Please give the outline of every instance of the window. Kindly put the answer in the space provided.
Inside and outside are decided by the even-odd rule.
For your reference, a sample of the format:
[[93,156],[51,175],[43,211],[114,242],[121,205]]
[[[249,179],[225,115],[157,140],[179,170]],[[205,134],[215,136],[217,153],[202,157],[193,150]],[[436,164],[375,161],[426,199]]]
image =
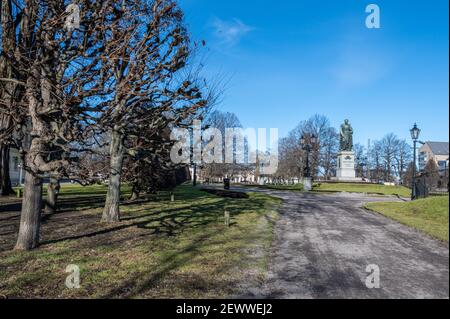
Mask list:
[[418,157],[419,163],[419,170],[424,170],[427,162],[428,160],[428,154],[425,152],[420,152]]
[[438,165],[440,169],[445,169],[447,165],[447,162],[445,161],[440,161],[439,160]]
[[18,157],[13,157],[13,167],[14,171],[18,171],[19,161]]

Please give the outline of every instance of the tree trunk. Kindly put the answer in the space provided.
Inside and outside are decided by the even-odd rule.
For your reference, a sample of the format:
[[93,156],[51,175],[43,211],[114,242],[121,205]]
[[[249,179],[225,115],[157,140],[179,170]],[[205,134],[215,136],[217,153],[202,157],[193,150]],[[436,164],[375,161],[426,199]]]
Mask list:
[[120,212],[119,208],[120,198],[120,185],[124,153],[123,138],[122,134],[116,130],[113,130],[111,143],[110,150],[110,173],[109,180],[108,191],[102,217],[102,222],[118,222],[120,219]]
[[30,250],[37,247],[39,243],[39,235],[42,200],[42,180],[27,171],[25,174],[25,178],[24,191],[22,205],[20,225],[18,237],[15,250]]
[[3,196],[7,196],[13,194],[14,192],[12,188],[9,171],[10,147],[3,144],[0,148],[1,157],[0,162],[1,160],[0,167],[0,180],[1,178],[0,185],[0,191],[1,189],[0,195]]
[[59,193],[60,187],[59,179],[54,176],[50,176],[50,181],[48,185],[46,202],[45,213],[49,214],[53,214],[56,212],[57,208],[57,201]]

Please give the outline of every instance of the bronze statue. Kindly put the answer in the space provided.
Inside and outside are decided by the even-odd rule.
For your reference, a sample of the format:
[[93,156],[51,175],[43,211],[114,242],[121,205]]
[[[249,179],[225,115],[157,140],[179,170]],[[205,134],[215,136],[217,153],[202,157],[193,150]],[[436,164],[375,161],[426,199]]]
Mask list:
[[340,151],[349,151],[349,152],[353,151],[353,129],[348,119],[346,119],[344,123],[341,125],[340,134]]

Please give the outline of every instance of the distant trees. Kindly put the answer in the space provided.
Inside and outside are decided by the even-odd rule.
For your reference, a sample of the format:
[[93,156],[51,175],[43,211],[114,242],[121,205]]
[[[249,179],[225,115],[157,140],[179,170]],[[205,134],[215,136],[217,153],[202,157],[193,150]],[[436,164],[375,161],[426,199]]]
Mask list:
[[299,143],[296,139],[295,133],[291,131],[288,136],[288,137],[280,139],[279,144],[279,161],[278,170],[276,174],[277,181],[286,182],[290,182],[292,183],[294,179],[300,179],[303,175],[302,169],[303,167],[303,159],[302,150]]
[[396,154],[394,157],[395,164],[396,170],[398,174],[399,179],[404,185],[408,185],[410,184],[404,182],[406,171],[407,173],[408,167],[413,160],[413,156],[412,152],[411,147],[406,140],[399,140],[397,144],[396,150]]
[[374,142],[368,152],[369,166],[371,175],[370,178],[376,182],[382,181],[389,182],[395,182],[397,181],[405,185],[410,186],[410,184],[407,176],[406,176],[408,168],[413,159],[411,147],[406,140],[399,139],[396,135],[391,133],[386,135],[379,141]]
[[335,175],[337,167],[337,154],[339,150],[339,134],[335,128],[330,126],[319,136],[320,140],[320,171],[324,178],[328,180]]
[[[245,172],[249,167],[243,163],[239,163],[233,159],[233,163],[228,163],[226,156],[226,137],[227,129],[241,129],[242,125],[238,117],[234,113],[215,110],[206,117],[203,124],[204,128],[213,128],[218,130],[221,134],[222,146],[221,163],[202,163],[202,173],[204,178],[210,178],[210,179],[227,177],[231,178],[237,174]],[[232,142],[232,152],[235,159],[244,154],[240,154],[242,151],[248,155],[249,150],[247,142],[245,145],[244,150],[238,148],[236,143]],[[205,140],[201,142],[204,144],[210,142]],[[245,140],[245,135],[241,137]]]
[[362,178],[362,177],[366,177],[365,174],[364,169],[367,164],[366,157],[366,150],[364,146],[359,143],[354,144],[355,160],[355,164],[356,176]]
[[318,137],[319,143],[312,146],[311,159],[310,157],[311,173],[315,176],[321,175],[327,179],[335,175],[336,168],[336,160],[339,147],[339,137],[336,129],[332,127],[328,118],[322,115],[315,115],[306,121],[302,122],[293,130],[288,135],[288,137],[281,139],[279,145],[279,169],[277,175],[280,179],[288,181],[294,179],[298,179],[303,177],[306,160],[306,152],[304,151],[300,142],[302,135],[309,136],[313,134]]
[[439,172],[439,168],[435,160],[434,159],[430,159],[427,163],[425,167],[423,172],[425,180],[425,183],[428,189],[431,190],[438,188],[439,183],[441,179],[440,173]]
[[414,168],[414,164],[412,161],[407,167],[407,168],[403,175],[402,184],[406,187],[412,188],[413,176]]
[[110,26],[112,32],[105,32],[103,38],[107,69],[114,71],[108,80],[113,96],[105,105],[99,120],[101,126],[107,128],[111,137],[110,150],[110,158],[109,187],[102,219],[106,222],[114,222],[119,220],[120,185],[123,165],[128,139],[137,136],[149,142],[154,134],[174,121],[180,122],[194,114],[207,105],[207,101],[203,99],[200,89],[188,75],[183,79],[183,74],[179,72],[185,67],[190,53],[189,37],[182,20],[183,14],[174,1],[140,1],[136,0],[131,2],[114,3],[112,14],[116,16]]
[[[339,135],[336,129],[330,125],[329,119],[322,115],[315,115],[306,121],[302,122],[284,138],[280,139],[279,146],[279,167],[276,177],[281,180],[287,180],[298,179],[303,177],[303,170],[305,165],[306,153],[300,144],[300,139],[302,135],[307,136],[314,133],[319,139],[319,144],[313,146],[310,161],[312,174],[325,179],[329,179],[335,176],[337,165],[336,160],[339,149]],[[380,141],[376,141],[368,148],[358,143],[354,144],[355,160],[355,169],[358,177],[364,177],[372,181],[377,182],[383,181],[388,182],[400,182],[410,186],[406,174],[408,167],[412,161],[412,151],[410,145],[404,140],[400,139],[395,135],[391,133],[384,136]]]

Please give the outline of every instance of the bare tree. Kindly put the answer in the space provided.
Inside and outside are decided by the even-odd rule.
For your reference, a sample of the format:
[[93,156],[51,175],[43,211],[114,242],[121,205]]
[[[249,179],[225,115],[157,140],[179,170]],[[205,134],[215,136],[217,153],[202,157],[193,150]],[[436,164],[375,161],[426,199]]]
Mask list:
[[430,159],[427,163],[425,167],[424,172],[426,183],[427,186],[429,190],[433,190],[437,188],[440,179],[439,168],[435,160],[434,159]]
[[365,147],[362,145],[358,143],[357,142],[354,146],[355,157],[356,161],[356,173],[357,177],[363,177],[364,175],[364,164],[366,164],[365,161],[364,155],[366,152]]
[[111,25],[111,31],[104,34],[104,48],[107,58],[105,62],[113,72],[109,80],[113,98],[105,104],[102,116],[99,120],[100,125],[108,129],[111,135],[110,154],[110,166],[108,192],[102,218],[104,222],[115,222],[120,220],[119,202],[120,198],[120,185],[127,140],[131,136],[139,134],[140,130],[147,125],[157,126],[159,122],[164,122],[164,117],[154,118],[154,108],[169,113],[176,109],[183,110],[176,113],[185,119],[207,105],[193,79],[188,78],[180,79],[181,73],[190,55],[189,37],[183,23],[183,13],[173,0],[136,1],[118,3],[114,4],[112,13],[118,23]]
[[13,57],[7,57],[14,65],[16,72],[13,78],[2,78],[1,82],[14,83],[22,88],[23,95],[13,100],[1,100],[2,113],[11,116],[14,124],[15,144],[23,158],[25,173],[25,181],[20,226],[16,249],[32,249],[38,245],[42,199],[42,177],[51,174],[63,174],[70,163],[71,143],[78,140],[83,141],[88,131],[79,124],[83,115],[94,111],[87,99],[97,92],[99,84],[96,80],[99,76],[97,54],[98,46],[98,27],[102,18],[102,11],[108,7],[108,0],[101,3],[91,0],[79,0],[78,5],[84,10],[84,16],[80,17],[80,30],[68,29],[66,22],[68,15],[63,1],[56,0],[40,1],[24,1],[13,2],[18,6],[13,11],[16,15],[15,33],[19,40]]
[[306,137],[306,142],[309,143],[308,138],[314,134],[318,139],[318,143],[312,145],[311,159],[310,163],[311,167],[311,173],[315,176],[321,175],[326,178],[330,178],[336,169],[336,160],[338,149],[338,144],[339,140],[337,132],[335,128],[331,127],[329,119],[322,115],[315,115],[306,121],[301,122],[297,127],[290,132],[287,138],[280,140],[280,162],[279,166],[281,170],[282,174],[288,174],[290,179],[303,177],[303,172],[306,161],[307,154],[300,143],[302,135]]
[[371,168],[372,175],[371,178],[377,182],[383,180],[387,182],[393,182],[397,177],[399,181],[402,182],[408,166],[412,160],[412,155],[411,148],[405,140],[400,140],[397,136],[391,133],[384,136],[382,140],[374,142],[372,146],[369,150],[370,160],[369,164]]
[[[226,129],[233,129],[242,128],[242,124],[236,114],[229,112],[222,112],[217,110],[210,113],[206,119],[203,127],[205,127],[218,129],[220,131],[222,140],[222,150],[226,149]],[[246,167],[245,163],[226,163],[226,158],[224,151],[222,153],[222,163],[218,163],[202,164],[202,172],[205,178],[217,178],[221,179],[225,177],[231,178],[235,175],[246,171]],[[247,146],[247,150],[238,149],[237,145],[233,145],[233,155],[236,160],[239,156],[238,152],[248,152],[248,143]],[[243,135],[242,139],[246,139]],[[210,141],[202,141],[206,143]]]
[[376,182],[380,182],[383,178],[384,173],[383,152],[383,150],[382,143],[378,141],[374,141],[372,145],[370,152],[369,150],[370,156],[370,160],[371,174],[370,179]]
[[[412,152],[411,147],[405,140],[399,140],[396,147],[396,152],[394,160],[395,160],[395,165],[397,169],[399,179],[403,184],[404,177],[408,168],[409,164],[413,161],[413,156]],[[409,186],[409,183],[405,185]]]
[[394,134],[390,133],[385,136],[381,141],[382,150],[383,158],[385,166],[384,175],[384,180],[388,182],[392,182],[394,174],[392,172],[394,162],[397,149],[398,142],[398,138]]

